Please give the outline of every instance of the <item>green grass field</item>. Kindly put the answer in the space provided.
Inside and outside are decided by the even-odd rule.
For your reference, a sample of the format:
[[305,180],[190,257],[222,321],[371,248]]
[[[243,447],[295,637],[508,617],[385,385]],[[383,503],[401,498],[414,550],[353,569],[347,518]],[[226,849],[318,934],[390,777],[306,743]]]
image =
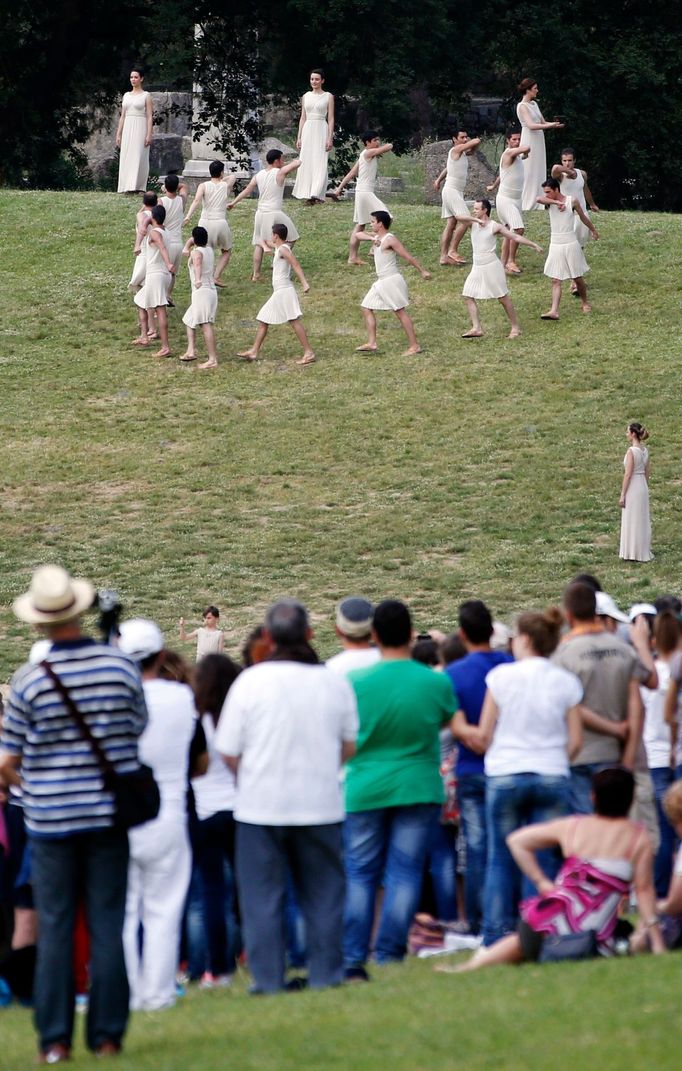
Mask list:
[[[232,355],[252,340],[255,314],[270,290],[249,282],[253,204],[241,205],[231,214],[236,249],[219,300],[218,336],[221,368],[209,374],[134,349],[135,311],[127,290],[136,200],[110,194],[0,192],[6,251],[0,263],[3,303],[1,334],[4,515],[0,585],[0,675],[4,679],[23,658],[31,637],[11,616],[11,598],[24,589],[37,562],[59,560],[76,573],[120,591],[128,613],[153,615],[172,636],[180,614],[193,621],[209,600],[221,606],[233,650],[273,597],[286,592],[301,597],[312,610],[322,654],[331,652],[333,601],[350,592],[407,598],[419,628],[454,626],[459,600],[480,595],[501,617],[558,599],[564,581],[578,570],[591,569],[623,604],[680,586],[680,447],[682,440],[676,375],[682,335],[679,302],[682,219],[660,215],[601,214],[601,241],[589,247],[592,316],[582,316],[575,300],[565,295],[559,324],[539,320],[550,298],[541,255],[523,250],[524,275],[511,281],[524,337],[508,342],[505,314],[497,302],[483,304],[484,340],[465,342],[459,336],[469,326],[460,294],[465,271],[438,268],[439,209],[399,205],[394,229],[435,276],[428,282],[406,267],[422,355],[403,359],[404,337],[391,313],[380,315],[378,355],[355,354],[364,337],[359,303],[371,280],[371,268],[349,268],[345,262],[352,206],[291,207],[303,237],[296,249],[313,288],[303,301],[305,324],[320,360],[308,368],[297,368],[298,347],[289,328],[272,329],[259,363],[247,366]],[[655,561],[646,565],[623,564],[618,560],[619,494],[625,423],[638,418],[650,427]],[[183,353],[187,276],[183,271],[170,327],[174,353]],[[546,244],[547,220],[535,212],[528,233]]]

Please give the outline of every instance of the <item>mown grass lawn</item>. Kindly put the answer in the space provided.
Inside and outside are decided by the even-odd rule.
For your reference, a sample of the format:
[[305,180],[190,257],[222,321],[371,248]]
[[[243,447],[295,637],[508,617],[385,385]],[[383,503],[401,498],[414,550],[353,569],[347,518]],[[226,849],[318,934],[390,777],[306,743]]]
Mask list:
[[[0,675],[4,680],[25,655],[30,634],[11,617],[10,600],[26,586],[35,563],[54,560],[121,593],[128,613],[152,615],[173,635],[178,616],[193,620],[210,600],[222,608],[232,650],[278,593],[298,595],[312,608],[322,654],[331,652],[333,601],[350,592],[407,598],[420,628],[454,626],[459,600],[480,595],[501,617],[558,599],[564,581],[578,570],[591,569],[623,604],[681,586],[679,377],[682,322],[679,314],[682,219],[663,215],[600,214],[601,242],[589,246],[591,317],[566,294],[559,324],[540,322],[550,296],[541,256],[523,251],[524,275],[511,283],[524,335],[510,343],[504,313],[496,302],[482,305],[486,339],[466,343],[459,337],[468,324],[460,294],[464,271],[438,268],[439,210],[432,207],[398,205],[395,231],[435,276],[428,282],[406,269],[422,356],[401,358],[405,340],[392,314],[380,316],[380,352],[372,357],[353,352],[364,339],[359,303],[371,280],[371,269],[350,269],[345,262],[353,206],[290,207],[303,237],[297,250],[313,288],[303,303],[306,326],[320,360],[306,369],[296,367],[298,348],[289,328],[272,329],[260,362],[247,366],[232,355],[252,339],[255,315],[270,286],[249,283],[253,203],[231,213],[236,248],[219,301],[218,336],[221,368],[209,374],[131,348],[136,316],[128,290],[136,200],[114,195],[1,191],[5,249],[0,265],[3,306],[0,330],[3,532],[0,548]],[[619,493],[626,421],[640,419],[651,429],[654,561],[644,566],[618,560]],[[182,273],[170,334],[175,353],[182,353],[188,278]],[[528,234],[547,244],[547,218],[533,212]]]

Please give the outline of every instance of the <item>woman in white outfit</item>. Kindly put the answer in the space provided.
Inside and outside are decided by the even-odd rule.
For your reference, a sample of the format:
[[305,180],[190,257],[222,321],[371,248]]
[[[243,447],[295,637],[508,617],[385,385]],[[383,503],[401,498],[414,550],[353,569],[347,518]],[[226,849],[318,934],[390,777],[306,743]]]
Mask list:
[[552,177],[543,182],[543,194],[537,202],[548,208],[551,233],[550,246],[543,273],[552,280],[552,302],[550,310],[540,317],[545,320],[558,320],[563,280],[571,279],[575,284],[583,312],[588,313],[592,310],[587,300],[587,289],[583,277],[589,269],[575,233],[573,222],[573,212],[578,215],[596,241],[599,237],[597,230],[582,209],[579,203],[561,193],[559,181]]
[[131,91],[124,93],[121,112],[116,134],[116,146],[120,148],[118,187],[118,193],[146,191],[149,172],[149,149],[152,141],[153,119],[153,108],[151,95],[143,89],[143,74],[137,69],[133,69],[130,74]]
[[466,227],[458,225],[457,217],[468,215],[468,210],[464,197],[468,175],[468,158],[480,144],[480,138],[470,139],[466,131],[460,130],[453,137],[453,145],[448,154],[446,165],[434,182],[434,188],[437,192],[443,183],[441,216],[446,222],[441,238],[440,249],[440,264],[444,266],[465,264],[465,260],[458,252],[460,242],[466,231]]
[[353,222],[355,225],[350,237],[348,263],[352,265],[362,265],[366,263],[359,258],[359,235],[371,221],[371,213],[375,211],[389,212],[386,206],[375,193],[379,157],[393,149],[392,143],[381,144],[380,134],[373,130],[368,130],[360,137],[365,147],[356,162],[337,187],[335,194],[339,196],[348,183],[356,179]]
[[292,197],[307,201],[311,205],[324,202],[328,181],[328,154],[333,145],[334,123],[334,96],[323,89],[324,81],[324,72],[320,69],[313,69],[310,75],[311,90],[302,97],[296,148],[300,151],[301,166],[297,174]]
[[541,192],[542,184],[547,176],[546,154],[544,134],[545,129],[560,129],[565,125],[558,121],[546,121],[543,116],[537,103],[538,83],[531,78],[525,78],[520,84],[518,88],[523,95],[521,100],[517,105],[517,116],[522,128],[521,146],[529,147],[531,151],[524,165],[524,182],[522,200],[523,211],[538,209],[537,199]]
[[653,558],[651,551],[651,529],[648,486],[650,470],[648,449],[641,444],[650,436],[647,430],[641,423],[632,422],[627,426],[626,434],[630,444],[624,459],[624,474],[619,504],[622,510],[620,550],[619,555],[621,559],[646,562]]
[[235,182],[235,175],[230,175],[228,179],[224,179],[224,162],[216,160],[209,164],[210,179],[198,186],[194,199],[184,219],[185,225],[189,222],[197,206],[202,206],[198,225],[206,229],[209,243],[214,252],[220,248],[220,255],[215,269],[214,284],[222,289],[225,285],[221,280],[222,274],[230,260],[233,243],[231,230],[226,218],[228,199]]
[[[136,619],[122,623],[119,645],[140,667],[149,719],[139,742],[140,761],[152,767],[160,791],[161,803],[158,818],[129,832],[130,857],[123,941],[130,991],[130,1008],[151,1011],[173,1006],[176,998],[175,981],[182,916],[191,872],[190,847],[187,826],[187,778],[191,745],[197,728],[197,718],[192,691],[188,686],[160,678],[159,669],[163,655],[163,635],[153,621]],[[195,773],[206,771],[207,756],[204,751]]]
[[251,280],[256,283],[260,278],[264,251],[262,243],[270,240],[274,223],[283,223],[287,228],[287,243],[291,248],[300,236],[292,220],[283,210],[284,187],[287,176],[301,166],[301,160],[297,158],[285,165],[282,150],[272,148],[266,154],[266,168],[256,173],[244,189],[226,206],[229,212],[242,200],[251,196],[254,191],[258,191],[258,205],[255,215],[252,241],[253,251],[253,270]]

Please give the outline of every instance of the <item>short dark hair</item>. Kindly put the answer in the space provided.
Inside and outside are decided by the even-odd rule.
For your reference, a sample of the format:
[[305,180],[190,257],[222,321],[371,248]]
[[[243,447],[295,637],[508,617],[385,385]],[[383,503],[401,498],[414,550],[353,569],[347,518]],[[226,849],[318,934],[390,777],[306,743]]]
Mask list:
[[671,594],[666,594],[660,596],[653,600],[653,604],[659,614],[666,611],[670,611],[679,615],[682,611],[682,602],[678,597]]
[[633,774],[623,767],[609,767],[594,774],[592,780],[595,814],[605,817],[618,818],[627,817],[633,803],[635,788],[635,782]]
[[288,229],[286,225],[282,223],[275,223],[272,227],[272,233],[278,237],[284,242],[286,242],[288,235]]
[[283,157],[283,151],[276,148],[271,148],[266,154],[266,160],[267,164],[271,165],[277,160]]
[[594,588],[586,583],[578,581],[572,581],[564,590],[562,598],[564,609],[579,621],[592,621],[596,615],[596,594]]
[[391,222],[391,218],[390,214],[386,211],[382,210],[378,210],[370,213],[371,217],[375,218],[378,222],[382,224],[387,230],[390,226]]
[[225,166],[223,162],[219,160],[213,160],[209,165],[209,173],[211,177],[219,177],[224,171]]
[[569,146],[562,149],[560,155],[561,156],[568,155],[572,156],[575,161],[576,155],[575,149]]
[[166,216],[166,208],[162,205],[158,204],[153,207],[151,211],[151,215],[154,221],[162,226],[164,224]]
[[375,138],[379,137],[378,131],[372,129],[368,129],[362,133],[361,137],[361,141],[366,144]]
[[192,229],[192,237],[196,246],[199,247],[205,247],[208,243],[208,233],[205,227],[197,226]]
[[560,189],[560,182],[556,179],[552,177],[548,177],[542,184],[542,188],[549,188],[556,191]]
[[166,190],[171,193],[177,192],[180,182],[179,178],[177,174],[170,174],[165,177],[164,184]]
[[143,196],[143,205],[146,207],[154,207],[158,202],[158,196],[156,192],[152,191],[146,191]]
[[403,647],[409,643],[412,635],[412,623],[409,609],[401,600],[388,599],[379,603],[375,610],[373,618],[373,627],[380,645],[390,648]]
[[595,592],[599,592],[603,590],[600,581],[593,574],[587,573],[582,573],[575,576],[572,582],[578,582],[588,584]]
[[459,625],[466,638],[473,644],[483,644],[488,643],[493,633],[493,621],[491,613],[483,601],[479,600],[468,600],[460,605],[458,613]]
[[513,136],[522,134],[521,128],[517,126],[512,126],[507,129],[505,137],[507,141]]
[[209,714],[216,725],[220,715],[227,693],[232,684],[241,671],[241,667],[224,654],[215,653],[207,655],[199,660],[194,671],[193,688],[196,709],[200,715]]
[[220,612],[218,608],[214,605],[210,605],[205,608],[202,614],[202,618],[204,618],[210,613],[213,617],[219,618]]
[[445,638],[441,643],[440,648],[441,660],[447,666],[463,658],[467,655],[467,650],[458,633],[452,633]]
[[314,68],[310,70],[310,75],[315,74],[319,74],[324,81],[325,77],[325,73],[323,69],[321,68]]
[[290,647],[306,643],[309,626],[308,614],[306,608],[297,599],[285,598],[271,605],[266,614],[265,625],[275,645]]
[[480,203],[485,209],[488,216],[490,216],[492,206],[490,201],[486,198],[480,197],[475,199],[475,203]]
[[412,659],[423,664],[430,666],[438,666],[440,659],[439,644],[434,640],[429,638],[427,639],[418,639],[412,647]]

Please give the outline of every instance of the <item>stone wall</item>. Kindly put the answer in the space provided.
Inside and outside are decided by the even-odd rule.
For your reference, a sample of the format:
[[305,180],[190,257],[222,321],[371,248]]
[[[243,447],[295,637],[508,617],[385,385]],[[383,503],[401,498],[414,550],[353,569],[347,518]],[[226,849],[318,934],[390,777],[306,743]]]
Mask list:
[[[154,112],[154,134],[150,155],[150,174],[163,175],[171,171],[181,172],[190,149],[192,94],[188,92],[152,92]],[[90,168],[97,179],[111,167],[115,157],[115,136],[120,114],[120,105],[110,112],[96,112],[96,130],[83,147]]]
[[[440,204],[440,194],[434,190],[433,183],[445,166],[448,152],[452,146],[452,139],[436,142],[426,145],[422,150],[425,161],[425,194],[426,202],[432,204]],[[465,192],[465,199],[472,200],[480,197],[487,196],[485,187],[493,182],[496,174],[481,151],[477,149],[469,158],[468,180]]]

